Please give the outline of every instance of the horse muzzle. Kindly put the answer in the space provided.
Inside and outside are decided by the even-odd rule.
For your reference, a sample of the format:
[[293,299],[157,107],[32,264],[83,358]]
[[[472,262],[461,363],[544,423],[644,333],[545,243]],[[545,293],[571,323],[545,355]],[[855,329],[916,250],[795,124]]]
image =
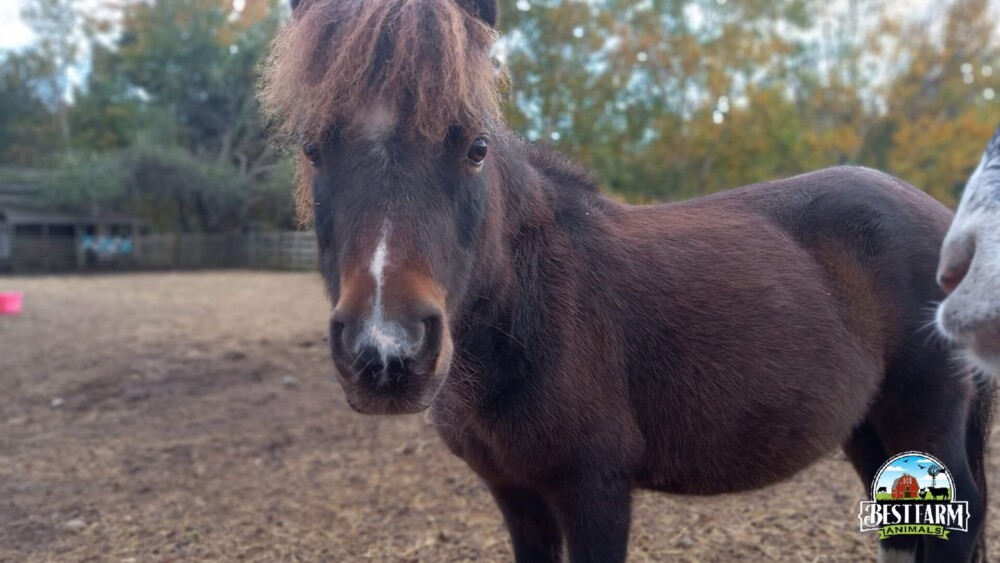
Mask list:
[[358,320],[340,311],[335,311],[330,324],[331,353],[337,372],[337,378],[345,390],[349,405],[359,412],[370,414],[404,414],[420,412],[429,406],[443,383],[451,361],[451,347],[443,313],[433,307],[424,307],[407,320],[389,320],[376,317]]

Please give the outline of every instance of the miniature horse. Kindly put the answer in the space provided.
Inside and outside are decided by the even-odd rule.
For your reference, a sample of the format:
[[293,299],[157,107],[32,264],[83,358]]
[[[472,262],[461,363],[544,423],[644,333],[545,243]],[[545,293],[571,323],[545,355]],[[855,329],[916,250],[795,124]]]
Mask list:
[[982,555],[981,532],[985,516],[984,446],[992,397],[949,363],[949,350],[927,344],[925,306],[941,297],[933,267],[952,214],[925,194],[881,172],[855,168],[833,169],[677,204],[630,207],[603,196],[588,175],[565,159],[516,138],[499,119],[499,88],[504,78],[489,57],[497,15],[495,0],[305,0],[279,33],[261,85],[265,112],[304,148],[298,173],[300,207],[314,216],[326,288],[335,306],[330,324],[332,357],[349,405],[360,413],[400,414],[428,409],[442,439],[488,484],[508,527],[517,561],[560,561],[565,544],[573,562],[616,562],[627,558],[631,490],[637,487],[673,493],[708,495],[753,489],[782,481],[842,444],[867,488],[888,456],[910,450],[926,452],[945,462],[971,512],[970,529],[945,541],[902,536],[880,541],[884,556],[958,562]]
[[949,339],[964,346],[971,362],[985,374],[1000,378],[1000,128],[994,134],[978,166],[967,184],[954,222],[944,242],[939,270],[939,283],[950,296],[938,307],[937,324],[939,331]]

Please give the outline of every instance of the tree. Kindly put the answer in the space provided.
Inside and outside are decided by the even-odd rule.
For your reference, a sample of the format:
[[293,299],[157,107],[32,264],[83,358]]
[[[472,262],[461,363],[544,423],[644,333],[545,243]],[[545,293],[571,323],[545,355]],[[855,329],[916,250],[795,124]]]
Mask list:
[[0,60],[0,160],[12,164],[29,165],[58,139],[56,124],[49,109],[39,97],[40,84],[49,79],[46,62],[35,52],[13,53],[3,54]]
[[[894,173],[947,203],[954,203],[1000,116],[999,50],[988,0],[947,0],[919,13],[899,11],[899,3],[885,0],[589,0],[504,0],[498,53],[513,82],[504,111],[510,126],[533,141],[554,145],[596,171],[600,182],[617,197],[637,202],[684,198],[837,164],[864,164]],[[7,162],[55,169],[48,191],[63,206],[142,213],[155,228],[218,231],[236,229],[277,209],[276,223],[292,226],[289,159],[271,145],[258,117],[255,69],[287,9],[284,0],[110,0],[80,15],[81,0],[35,0],[25,14],[40,37],[37,46],[5,55],[0,70],[0,156]],[[85,77],[70,84],[68,74],[84,70]],[[53,148],[73,149],[52,159]]]
[[281,12],[275,0],[249,0],[238,13],[230,2],[218,0],[157,0],[149,3],[136,3],[127,7],[115,67],[130,89],[144,100],[138,116],[152,135],[139,140],[148,145],[166,144],[180,147],[195,157],[199,173],[226,179],[217,186],[186,195],[200,229],[215,231],[233,223],[225,218],[233,208],[246,215],[262,194],[254,187],[271,184],[268,176],[281,168],[283,157],[275,151],[260,123],[256,98],[256,66],[262,58],[277,27]]
[[889,171],[899,175],[947,204],[956,205],[961,190],[977,165],[985,145],[1000,118],[1000,113],[995,96],[1000,87],[1000,68],[995,75],[991,66],[1000,59],[1000,51],[992,37],[997,22],[991,17],[987,0],[956,0],[945,12],[940,36],[904,29],[903,36],[920,38],[899,45],[896,55],[903,70],[887,89],[888,112],[886,119],[892,132],[887,164]]
[[[219,232],[240,229],[255,220],[288,227],[294,225],[289,157],[275,149],[260,123],[256,98],[256,66],[263,57],[284,11],[278,0],[246,0],[238,11],[230,0],[159,0],[102,4],[102,10],[80,15],[74,0],[40,0],[24,11],[41,40],[22,54],[10,54],[0,74],[0,101],[9,101],[0,110],[0,149],[24,164],[45,163],[46,172],[35,177],[46,204],[90,213],[115,211],[142,215],[154,229]],[[86,65],[86,78],[70,92],[68,72]],[[54,158],[50,151],[54,144],[74,149]],[[24,115],[40,123],[53,123],[49,128],[27,127]],[[59,41],[57,30],[73,30],[74,40]],[[45,141],[30,132],[63,132]],[[90,64],[79,62],[85,56]]]
[[[88,145],[99,148],[136,147],[122,163],[132,168],[128,182],[132,202],[146,212],[155,214],[163,227],[170,223],[159,220],[168,215],[181,230],[221,231],[240,227],[262,205],[274,202],[270,194],[279,187],[272,176],[286,170],[285,157],[274,149],[259,121],[256,97],[256,67],[266,51],[282,13],[276,0],[249,0],[239,12],[226,0],[156,0],[125,5],[120,38],[111,49],[95,45],[91,77],[77,103],[75,117],[88,133]],[[166,213],[152,213],[156,205],[174,210]]]
[[[752,95],[783,105],[782,114],[794,111],[791,98],[761,94],[787,89],[785,62],[798,58],[803,49],[793,30],[809,27],[809,0],[721,2],[717,0],[653,0],[646,2],[607,0],[584,3],[541,0],[519,0],[503,12],[507,36],[501,47],[512,77],[514,94],[506,111],[511,123],[530,138],[555,144],[597,169],[607,188],[631,200],[666,199],[696,195],[732,186],[731,182],[766,173],[763,169],[748,176],[733,172],[746,169],[722,160],[720,150],[731,148],[734,140],[749,140],[723,124],[729,111],[744,111],[743,121],[764,116],[746,107]],[[731,154],[747,155],[752,147]]]
[[45,64],[45,82],[40,90],[47,105],[54,110],[62,140],[63,146],[68,150],[71,145],[71,133],[68,112],[71,70],[78,64],[80,52],[79,48],[80,36],[77,0],[35,0],[26,6],[22,12],[21,17],[33,30],[38,38],[35,46]]

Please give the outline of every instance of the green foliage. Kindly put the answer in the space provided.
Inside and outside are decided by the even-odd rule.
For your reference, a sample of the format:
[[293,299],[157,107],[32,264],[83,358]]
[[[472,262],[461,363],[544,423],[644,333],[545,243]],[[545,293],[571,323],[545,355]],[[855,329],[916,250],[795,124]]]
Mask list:
[[[259,121],[256,97],[256,66],[263,57],[283,13],[277,0],[248,0],[240,13],[226,0],[161,0],[124,3],[121,13],[101,12],[90,14],[84,27],[90,34],[90,67],[86,82],[76,90],[72,106],[62,107],[63,96],[50,96],[65,87],[52,85],[53,72],[73,53],[60,51],[56,30],[76,26],[79,18],[59,11],[74,11],[70,0],[37,0],[26,12],[44,40],[33,50],[10,55],[0,74],[0,102],[9,102],[0,109],[0,150],[5,162],[46,168],[46,173],[32,181],[44,195],[38,203],[71,211],[129,213],[142,217],[153,230],[225,232],[256,224],[286,227],[294,226],[291,160],[273,147]],[[121,15],[121,29],[116,41],[107,41],[112,20],[101,20],[101,14],[113,19]]]
[[944,36],[939,44],[934,44],[914,26],[901,32],[917,39],[912,43],[901,45],[896,56],[908,62],[904,70],[889,87],[889,110],[884,118],[892,132],[887,158],[887,168],[947,204],[954,205],[965,183],[978,164],[984,145],[1000,120],[1000,100],[993,98],[1000,90],[1000,49],[992,37],[997,22],[991,17],[987,0],[957,0],[948,11],[944,23]]
[[35,203],[42,206],[96,214],[105,213],[118,207],[123,200],[125,191],[125,175],[121,165],[120,155],[112,153],[83,153],[75,152],[56,157],[35,185],[40,189],[40,199]]
[[[917,20],[904,25],[888,14],[893,4],[880,0],[849,0],[843,4],[808,0],[598,0],[583,2],[560,0],[506,0],[503,12],[505,37],[499,50],[513,80],[506,112],[509,122],[532,139],[555,145],[595,169],[606,188],[632,201],[678,199],[838,164],[866,164],[898,175],[950,204],[967,179],[1000,115],[996,100],[986,99],[988,87],[1000,91],[1000,60],[991,34],[996,22],[989,16],[987,0],[952,0],[943,9],[947,19],[939,36],[925,32],[928,22]],[[960,70],[967,63],[975,67],[976,83],[966,83]],[[998,64],[997,75],[981,75],[990,64]]]
[[[947,0],[929,21],[900,17],[897,3],[884,0],[606,0],[503,0],[499,57],[505,64],[512,83],[504,114],[517,132],[568,153],[596,171],[603,185],[619,198],[638,202],[679,199],[837,164],[864,164],[895,174],[953,205],[1000,115],[1000,57],[988,0]],[[43,188],[44,204],[82,211],[138,214],[155,230],[230,231],[254,224],[293,226],[291,158],[272,147],[258,116],[255,70],[287,9],[285,0],[248,0],[238,13],[230,0],[133,0],[85,12],[79,0],[31,0],[24,15],[40,39],[32,48],[0,55],[0,163],[44,170],[20,179]],[[70,94],[68,72],[87,68],[86,79]]]
[[71,142],[71,131],[69,123],[66,95],[69,89],[69,72],[79,61],[79,48],[77,35],[79,19],[79,8],[77,0],[36,0],[28,3],[22,11],[22,18],[34,31],[38,37],[36,48],[40,60],[44,61],[44,81],[39,91],[46,103],[53,111],[63,147],[68,147]]
[[56,133],[55,122],[49,108],[38,98],[38,89],[45,73],[45,61],[35,53],[8,53],[0,57],[0,162],[21,165],[31,163],[35,151],[49,143]]
[[46,170],[0,169],[0,182],[33,185],[40,194],[33,205],[86,214],[128,213],[144,218],[153,231],[209,232],[229,232],[257,223],[293,229],[294,207],[287,180],[293,173],[291,161],[282,159],[275,173],[263,180],[249,181],[232,171],[232,167],[200,159],[184,149],[158,146],[138,146],[122,150],[97,152],[78,151],[57,157]]
[[251,223],[260,222],[283,228],[294,228],[294,205],[289,195],[289,184],[287,180],[293,173],[290,161],[281,161],[276,172],[263,180],[249,181],[243,176],[233,173],[232,167],[200,159],[181,149],[165,150],[155,147],[133,149],[122,156],[121,164],[124,171],[124,192],[136,213],[146,218],[153,230],[178,230],[182,232],[224,232],[238,230]]

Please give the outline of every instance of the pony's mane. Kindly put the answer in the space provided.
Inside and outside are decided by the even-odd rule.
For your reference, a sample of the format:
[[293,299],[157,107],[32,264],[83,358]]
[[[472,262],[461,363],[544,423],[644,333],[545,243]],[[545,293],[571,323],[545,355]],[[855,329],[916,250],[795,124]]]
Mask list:
[[377,100],[394,111],[399,129],[415,140],[443,142],[451,126],[478,128],[499,116],[499,84],[501,79],[488,52],[496,37],[494,29],[462,8],[457,0],[312,0],[301,3],[291,20],[280,29],[262,73],[261,99],[265,115],[293,140],[299,142],[321,139],[329,129],[366,113]]

